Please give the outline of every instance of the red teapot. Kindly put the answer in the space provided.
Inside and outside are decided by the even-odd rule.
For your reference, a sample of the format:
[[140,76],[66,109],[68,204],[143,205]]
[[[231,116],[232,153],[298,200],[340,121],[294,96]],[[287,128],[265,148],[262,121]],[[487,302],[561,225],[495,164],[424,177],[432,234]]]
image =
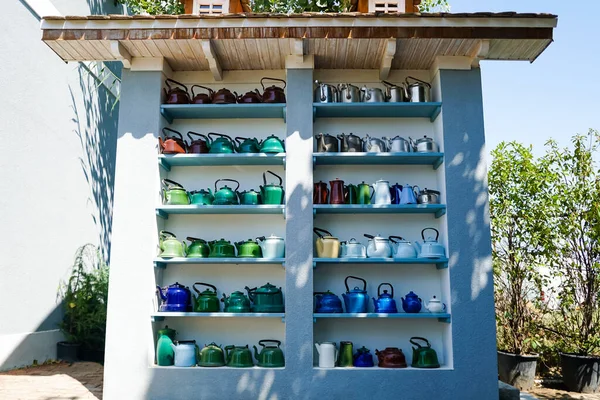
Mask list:
[[394,347],[388,347],[384,350],[380,351],[376,349],[376,353],[378,360],[380,368],[406,368],[407,366],[406,360],[402,350]]
[[[211,140],[205,135],[201,134],[192,131],[188,131],[187,135],[190,140],[190,143],[187,149],[188,153],[197,154],[202,154],[209,153]],[[192,135],[193,135],[199,138],[193,139]]]
[[[183,84],[179,82],[175,81],[171,79],[166,79],[165,83],[168,88],[168,91],[163,88],[166,98],[166,104],[189,104],[190,100],[187,87]],[[172,88],[169,82],[179,86]]]
[[[202,86],[198,85],[193,85],[191,88],[192,98],[191,103],[194,104],[208,104],[212,103],[213,97],[215,93],[213,90],[207,87]],[[193,89],[197,87],[198,88],[204,89],[209,92],[207,93],[201,93],[195,94]]]
[[[166,154],[175,154],[186,153],[187,146],[180,132],[174,130],[166,127],[161,130],[165,138],[159,137],[159,149],[161,153]],[[164,131],[172,132],[170,134]]]
[[[273,78],[263,77],[260,82],[263,89],[262,101],[265,103],[286,103],[286,98],[284,90],[286,86],[285,80]],[[267,80],[283,82],[283,88],[278,87],[274,85],[266,88],[263,83],[264,80]]]
[[225,88],[223,88],[219,90],[213,95],[212,103],[215,104],[234,104],[237,102],[237,98],[238,96],[236,92],[231,93],[233,92]]
[[262,98],[258,90],[256,88],[254,91],[250,91],[246,93],[242,96],[238,96],[237,101],[237,102],[241,104],[244,103],[262,103]]

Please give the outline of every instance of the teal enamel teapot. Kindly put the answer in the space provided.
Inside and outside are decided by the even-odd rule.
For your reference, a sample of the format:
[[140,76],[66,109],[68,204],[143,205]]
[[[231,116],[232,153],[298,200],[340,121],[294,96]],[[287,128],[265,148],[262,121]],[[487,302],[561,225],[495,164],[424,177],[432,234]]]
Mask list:
[[181,257],[185,257],[187,249],[185,242],[181,242],[177,240],[175,234],[165,230],[159,232],[159,249],[160,251],[159,256],[164,258]]
[[257,153],[260,151],[261,143],[258,139],[254,138],[235,137],[235,142],[238,144],[234,147],[237,153]]
[[[238,181],[231,179],[225,178],[223,179],[218,179],[215,183],[215,189],[213,205],[239,205],[239,196],[237,192],[240,185]],[[217,189],[217,184],[224,181],[237,183],[237,187],[234,189],[229,188],[227,185],[220,187],[222,188]]]
[[224,312],[237,313],[243,313],[250,312],[250,301],[248,297],[243,293],[239,291],[234,291],[228,298],[224,292],[221,300],[224,304]]
[[189,192],[190,203],[196,205],[212,205],[214,201],[214,196],[211,190],[209,189],[194,190]]
[[[283,180],[280,176],[269,170],[263,173],[263,183],[265,184],[260,186],[261,199],[263,204],[278,205],[283,204],[284,194],[284,190],[282,184]],[[266,174],[269,173],[278,179],[278,184],[273,183],[267,184]]]
[[190,205],[190,199],[188,193],[181,184],[172,180],[168,179],[163,179],[162,181],[163,187],[162,191],[163,195],[163,200],[164,204],[169,205]]
[[[206,136],[211,140],[209,153],[230,154],[235,153],[235,143],[231,137],[227,135],[218,133],[211,132]],[[217,136],[217,138],[213,140],[213,136]]]
[[260,152],[265,153],[284,153],[285,149],[284,142],[274,135],[271,135],[265,139],[261,144],[260,148]]

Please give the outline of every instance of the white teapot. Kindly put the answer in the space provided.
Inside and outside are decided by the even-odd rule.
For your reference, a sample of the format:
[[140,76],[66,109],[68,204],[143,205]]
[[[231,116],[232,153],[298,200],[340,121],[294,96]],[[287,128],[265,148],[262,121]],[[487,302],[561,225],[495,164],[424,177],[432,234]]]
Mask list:
[[436,296],[433,296],[425,306],[426,309],[431,313],[440,313],[446,311],[446,305],[436,298]]

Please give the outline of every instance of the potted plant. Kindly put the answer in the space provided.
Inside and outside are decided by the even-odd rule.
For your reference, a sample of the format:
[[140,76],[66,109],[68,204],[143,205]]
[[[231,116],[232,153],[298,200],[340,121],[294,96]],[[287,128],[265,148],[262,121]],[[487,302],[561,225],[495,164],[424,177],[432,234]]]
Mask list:
[[548,278],[540,271],[549,251],[548,241],[553,235],[551,228],[545,221],[544,215],[547,211],[549,199],[546,195],[551,184],[551,175],[546,174],[547,160],[534,158],[531,148],[514,142],[502,143],[492,152],[493,160],[489,173],[491,229],[497,328],[499,379],[524,391],[533,387],[538,357],[536,350],[540,345],[540,324],[545,312],[545,305],[543,293]]
[[68,280],[61,284],[60,292],[64,308],[64,316],[59,326],[67,341],[57,343],[57,358],[72,362],[78,360],[103,362],[106,325],[106,312],[108,292],[108,278],[109,270],[98,249],[93,244],[86,244],[77,250],[74,263]]
[[590,130],[587,136],[578,135],[573,138],[573,150],[559,148],[555,142],[549,142],[550,150],[548,154],[553,167],[552,172],[558,178],[552,192],[556,203],[556,211],[552,220],[553,228],[561,238],[556,243],[552,268],[557,283],[555,290],[557,301],[557,308],[549,330],[554,333],[560,350],[560,361],[564,383],[570,391],[593,393],[600,390],[600,172],[593,158],[600,146],[600,137],[597,131]]

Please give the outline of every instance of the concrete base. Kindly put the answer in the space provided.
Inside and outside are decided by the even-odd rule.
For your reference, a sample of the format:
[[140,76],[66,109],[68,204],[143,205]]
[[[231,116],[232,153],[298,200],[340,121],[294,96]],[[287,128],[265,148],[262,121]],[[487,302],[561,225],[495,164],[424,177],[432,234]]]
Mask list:
[[498,381],[499,387],[499,400],[519,400],[520,398],[520,393],[519,389],[516,388],[501,381]]
[[50,331],[32,332],[8,335],[0,335],[0,371],[4,371],[17,368],[28,366],[33,364],[35,359],[38,363],[42,363],[47,360],[56,359],[56,343],[65,339],[60,330],[48,330]]

